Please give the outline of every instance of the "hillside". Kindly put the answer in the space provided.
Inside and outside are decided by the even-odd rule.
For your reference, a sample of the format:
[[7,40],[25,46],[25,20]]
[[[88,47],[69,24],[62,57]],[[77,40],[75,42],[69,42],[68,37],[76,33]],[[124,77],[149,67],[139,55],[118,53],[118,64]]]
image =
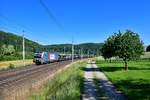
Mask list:
[[[22,57],[22,37],[14,34],[13,33],[3,32],[5,31],[0,31],[0,60],[10,60],[21,59]],[[32,58],[34,52],[43,51],[47,51],[64,53],[71,53],[71,51],[72,45],[70,44],[64,44],[48,45],[42,45],[35,42],[26,38],[25,39],[25,44],[26,58]],[[83,54],[89,54],[87,53],[97,55],[101,54],[100,53],[101,45],[102,47],[103,43],[83,43],[81,44],[75,44],[74,47],[75,54],[79,54],[80,51],[81,53],[81,49]]]
[[[1,42],[0,40],[0,46],[5,45],[3,44],[8,45],[13,45],[15,49],[17,52],[22,50],[22,37],[14,34],[12,33],[11,33],[0,31],[0,38]],[[34,52],[34,49],[40,47],[42,46],[37,43],[33,41],[26,38],[25,39],[26,51],[33,52]]]
[[[77,54],[79,54],[79,52],[81,52],[81,49],[83,54],[89,54],[87,53],[97,55],[101,54],[100,53],[101,45],[102,47],[103,43],[83,43],[81,44],[75,44],[74,47],[75,50],[73,51]],[[55,51],[63,53],[65,52],[66,53],[71,53],[72,45],[73,44],[59,44],[55,45],[48,45],[44,46],[47,50],[48,51]]]
[[[0,31],[0,41],[1,39],[0,44],[0,60],[12,60],[21,59],[22,57],[22,37],[14,34],[12,33],[11,33]],[[37,43],[26,38],[25,37],[25,42],[26,50],[25,48],[26,54],[26,58],[32,58],[33,51],[34,52],[35,52],[37,48],[42,48],[42,45],[40,45]]]

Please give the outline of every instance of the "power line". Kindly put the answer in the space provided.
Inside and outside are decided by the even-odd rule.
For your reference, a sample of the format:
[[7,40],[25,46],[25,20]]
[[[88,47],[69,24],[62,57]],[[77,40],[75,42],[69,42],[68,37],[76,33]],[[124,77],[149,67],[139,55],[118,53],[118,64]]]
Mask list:
[[[2,29],[9,31],[9,30],[13,30],[13,32],[17,33],[21,33],[19,31],[23,32],[22,31],[22,30],[26,30],[27,34],[26,32],[26,37],[28,32],[28,35],[33,33],[30,28],[26,27],[26,26],[21,24],[9,19],[6,15],[0,13],[0,18],[4,21],[0,23],[4,24],[0,27],[2,27]],[[11,25],[10,26],[10,24],[11,24]],[[9,25],[9,26],[8,27],[8,25]],[[17,30],[17,31],[16,32],[16,30]],[[21,35],[22,37],[22,34]],[[44,35],[44,34],[43,33],[43,35]]]
[[[9,30],[13,30],[13,32],[18,33],[18,31],[15,31],[20,27],[12,26],[8,26],[5,22],[1,22],[1,26],[0,27],[2,32],[4,30],[2,29],[9,31]],[[21,29],[20,30],[21,32]]]
[[[13,24],[14,25],[16,25],[12,27],[14,27],[19,28],[20,26],[20,28],[28,30],[31,30],[29,28],[23,25],[18,23],[11,20],[6,16],[0,13],[0,17],[6,21]],[[17,26],[18,26],[18,27],[17,27]]]
[[[30,29],[25,26],[11,20],[8,17],[0,13],[0,18],[1,18],[6,21],[2,23],[5,25],[5,27],[3,25],[2,28],[6,29],[6,30],[12,30],[12,29],[19,30],[16,32],[15,33],[18,33],[18,31],[22,31],[22,30],[25,30],[28,31],[28,33],[33,33],[30,31]],[[9,26],[7,25],[8,23],[11,23],[12,25],[10,25]],[[6,23],[7,23],[7,24]],[[14,31],[13,32],[14,32]]]
[[63,32],[64,30],[63,25],[59,23],[59,22],[50,10],[43,1],[44,0],[40,0],[40,3],[45,10],[49,16],[56,24]]

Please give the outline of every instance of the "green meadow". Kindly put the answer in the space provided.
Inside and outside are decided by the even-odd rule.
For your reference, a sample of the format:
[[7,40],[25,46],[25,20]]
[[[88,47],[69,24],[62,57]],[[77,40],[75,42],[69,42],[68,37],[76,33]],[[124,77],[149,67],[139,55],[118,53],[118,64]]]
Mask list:
[[107,61],[108,62],[104,61],[101,60],[97,61],[97,64],[117,88],[119,90],[130,100],[146,100],[150,99],[150,62],[149,60],[135,61],[131,61],[128,63],[129,69],[130,70],[126,71],[124,69],[124,63],[120,61],[112,61],[111,63]]

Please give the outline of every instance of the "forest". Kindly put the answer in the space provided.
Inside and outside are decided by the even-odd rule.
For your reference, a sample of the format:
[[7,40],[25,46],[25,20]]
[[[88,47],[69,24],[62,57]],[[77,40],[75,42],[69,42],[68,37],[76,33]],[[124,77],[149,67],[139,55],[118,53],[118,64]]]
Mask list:
[[[5,31],[0,31],[0,61],[11,60],[17,60],[22,59],[22,36],[15,35],[14,33],[4,32]],[[25,57],[28,59],[32,59],[34,53],[37,52],[46,51],[51,52],[55,52],[71,54],[72,48],[72,44],[65,44],[43,45],[33,41],[26,38],[25,39]],[[81,44],[74,44],[74,53],[76,54],[80,54],[81,52],[85,55],[88,54],[97,56],[101,54],[101,48],[103,44],[104,43],[83,43]]]

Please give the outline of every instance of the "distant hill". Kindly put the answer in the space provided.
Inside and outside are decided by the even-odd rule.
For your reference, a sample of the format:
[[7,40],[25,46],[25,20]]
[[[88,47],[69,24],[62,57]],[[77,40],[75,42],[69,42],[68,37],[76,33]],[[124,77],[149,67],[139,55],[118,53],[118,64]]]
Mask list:
[[[76,54],[80,54],[78,53],[82,51],[83,54],[87,54],[90,53],[88,54],[100,55],[100,50],[103,44],[104,43],[84,43],[80,44],[75,44],[74,46],[74,50]],[[66,52],[64,53],[71,53],[72,48],[72,44],[58,44],[56,45],[47,45],[43,47],[46,49],[48,50],[46,51],[54,51],[62,53]]]
[[[14,35],[16,34],[6,32],[0,31],[0,41],[1,39],[0,43],[0,47],[5,44],[6,45],[13,45],[16,51],[21,51],[22,49],[22,36]],[[40,47],[43,46],[33,41],[26,38],[25,39],[26,51],[33,52],[35,51],[33,50]]]
[[[15,34],[2,31],[0,31],[0,60],[8,60],[21,59],[22,57],[21,53],[22,51],[22,36],[15,35]],[[64,53],[64,52],[67,53],[71,53],[71,51],[72,45],[70,44],[64,44],[48,45],[44,45],[38,44],[38,43],[33,41],[26,38],[25,39],[25,44],[26,50],[25,48],[26,54],[26,58],[32,58],[32,56],[34,52],[43,51],[57,52]],[[74,47],[75,50],[74,50],[77,55],[78,53],[82,51],[83,54],[87,54],[90,53],[88,54],[100,55],[100,51],[101,47],[103,44],[104,43],[83,43],[81,44],[75,44]]]

